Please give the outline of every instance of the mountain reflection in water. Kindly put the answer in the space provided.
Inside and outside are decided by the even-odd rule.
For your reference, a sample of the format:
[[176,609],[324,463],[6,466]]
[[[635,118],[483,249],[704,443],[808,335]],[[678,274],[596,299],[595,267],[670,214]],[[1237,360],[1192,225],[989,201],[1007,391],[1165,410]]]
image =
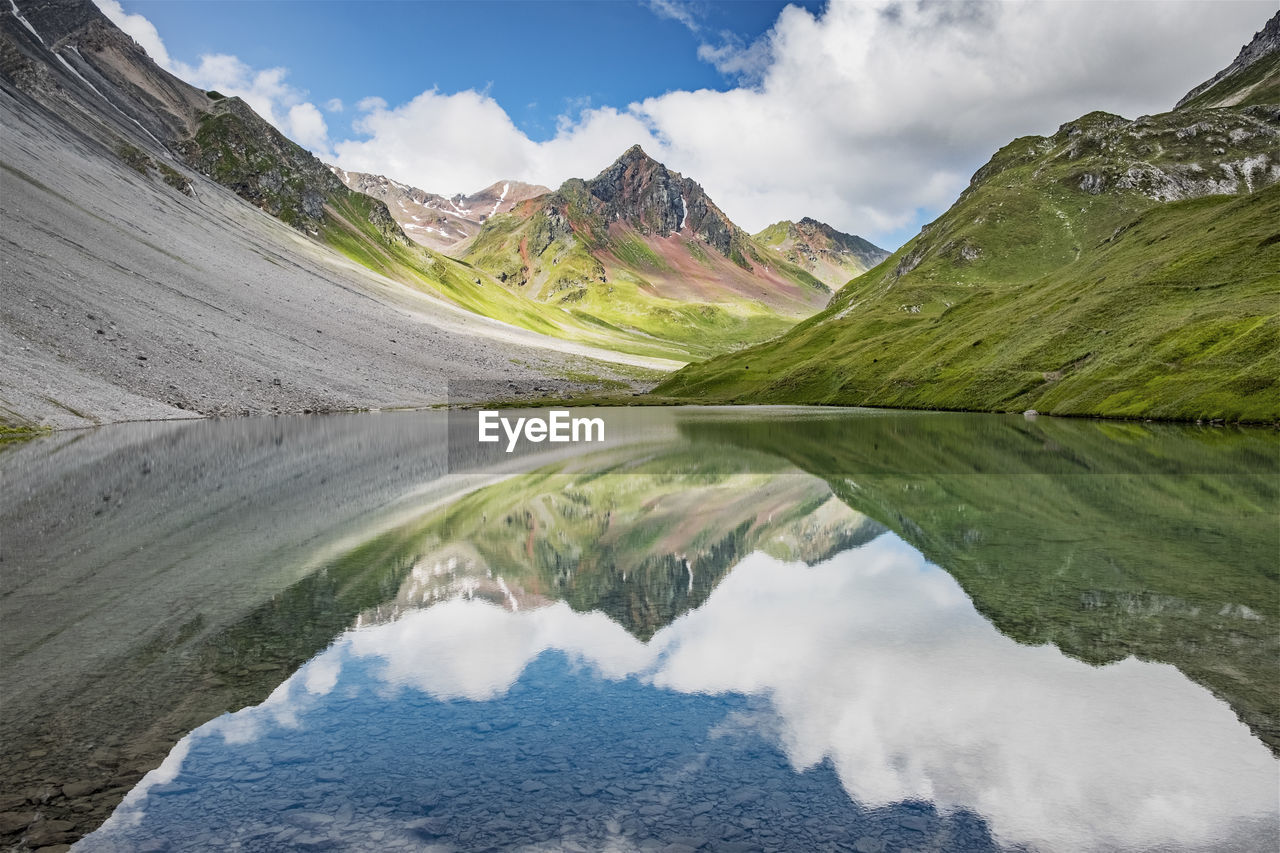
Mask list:
[[257,706],[217,718],[186,737],[83,846],[88,850],[134,849],[145,842],[221,848],[230,843],[351,848],[530,849],[755,849],[1256,849],[1276,838],[1277,761],[1228,706],[1170,665],[1127,658],[1098,667],[1067,656],[1052,645],[1024,645],[995,630],[954,578],[886,528],[833,499],[823,481],[742,451],[731,458],[654,451],[590,455],[479,489],[400,528],[396,552],[398,587]]
[[[34,838],[79,836],[85,850],[240,849],[812,849],[897,850],[1268,849],[1277,835],[1278,723],[1280,443],[1273,432],[975,416],[785,409],[606,412],[612,446],[455,462],[439,413],[107,429],[73,442],[40,440],[0,458],[14,491],[0,498],[5,659],[0,664],[5,742],[3,799],[37,811]],[[6,845],[33,831],[14,823],[0,838]]]

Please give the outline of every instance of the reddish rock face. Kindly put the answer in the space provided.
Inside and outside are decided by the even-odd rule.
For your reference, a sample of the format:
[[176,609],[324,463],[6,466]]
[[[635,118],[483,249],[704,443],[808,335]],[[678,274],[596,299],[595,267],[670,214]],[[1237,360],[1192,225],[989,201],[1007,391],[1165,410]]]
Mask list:
[[678,232],[687,236],[700,238],[727,257],[732,254],[734,237],[745,236],[707,196],[699,183],[670,170],[647,155],[639,145],[634,145],[595,178],[585,183],[586,190],[602,204],[600,212],[608,223],[621,222],[634,228],[643,235],[666,237]]

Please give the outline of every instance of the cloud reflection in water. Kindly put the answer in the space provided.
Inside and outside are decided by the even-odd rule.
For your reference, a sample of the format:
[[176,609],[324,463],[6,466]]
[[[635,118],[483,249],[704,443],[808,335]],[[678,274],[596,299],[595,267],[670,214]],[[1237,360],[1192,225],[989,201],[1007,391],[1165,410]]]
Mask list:
[[1050,646],[1024,647],[1001,635],[976,611],[957,583],[896,537],[889,534],[813,567],[784,563],[757,551],[738,564],[698,610],[687,612],[644,644],[600,613],[576,613],[563,603],[513,613],[482,601],[452,600],[407,613],[394,622],[350,630],[283,684],[262,705],[218,718],[185,738],[167,764],[148,776],[85,847],[107,846],[114,830],[146,820],[147,791],[173,782],[194,742],[220,734],[229,750],[267,733],[307,728],[309,715],[342,697],[373,689],[388,708],[416,693],[440,702],[500,703],[533,663],[548,651],[562,652],[581,677],[635,681],[667,695],[724,694],[757,697],[760,702],[708,721],[704,736],[747,731],[774,740],[795,772],[830,763],[851,800],[869,809],[913,800],[934,803],[939,811],[969,810],[983,816],[998,843],[1050,850],[1180,848],[1241,843],[1276,831],[1277,761],[1225,705],[1170,666],[1128,659],[1099,669],[1066,657]]

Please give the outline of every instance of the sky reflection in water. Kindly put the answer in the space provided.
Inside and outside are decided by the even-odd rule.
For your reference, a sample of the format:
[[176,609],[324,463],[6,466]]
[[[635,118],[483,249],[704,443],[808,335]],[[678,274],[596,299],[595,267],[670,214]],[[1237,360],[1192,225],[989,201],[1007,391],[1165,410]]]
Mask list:
[[1170,666],[1131,659],[1095,668],[1045,646],[1023,646],[1000,634],[976,610],[957,582],[891,533],[811,567],[755,552],[741,561],[702,603],[643,642],[600,613],[577,613],[562,602],[514,612],[480,600],[454,599],[346,632],[257,706],[217,718],[188,735],[78,850],[224,848],[236,840],[246,849],[308,848],[643,849],[649,841],[714,849],[995,849],[1250,849],[1275,842],[1277,761],[1227,706]]

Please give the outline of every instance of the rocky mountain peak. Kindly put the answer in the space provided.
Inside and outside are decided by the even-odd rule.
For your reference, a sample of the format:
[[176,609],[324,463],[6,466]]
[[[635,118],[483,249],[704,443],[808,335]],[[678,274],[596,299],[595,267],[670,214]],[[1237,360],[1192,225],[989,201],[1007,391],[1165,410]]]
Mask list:
[[107,18],[91,0],[16,0],[6,8],[24,25],[31,28],[32,34],[52,49],[64,38],[94,24],[111,26]]
[[726,256],[731,256],[734,237],[741,232],[708,197],[698,183],[671,170],[645,153],[640,145],[633,145],[599,175],[585,183],[585,189],[602,205],[606,221],[624,223],[647,235],[667,236],[678,233],[702,239]]
[[350,189],[384,202],[395,220],[412,240],[426,247],[447,253],[460,243],[475,235],[489,218],[510,211],[519,203],[551,192],[547,187],[518,181],[502,180],[472,194],[458,193],[449,197],[425,191],[382,175],[347,171],[331,164],[328,169]]
[[800,266],[831,286],[839,286],[852,277],[878,264],[891,254],[861,237],[839,231],[828,224],[810,217],[805,217],[797,222],[784,220],[767,227],[756,235],[756,239],[778,252],[787,260]]
[[661,165],[645,152],[640,144],[634,144],[629,148],[619,157],[617,162],[647,162],[656,165]]

